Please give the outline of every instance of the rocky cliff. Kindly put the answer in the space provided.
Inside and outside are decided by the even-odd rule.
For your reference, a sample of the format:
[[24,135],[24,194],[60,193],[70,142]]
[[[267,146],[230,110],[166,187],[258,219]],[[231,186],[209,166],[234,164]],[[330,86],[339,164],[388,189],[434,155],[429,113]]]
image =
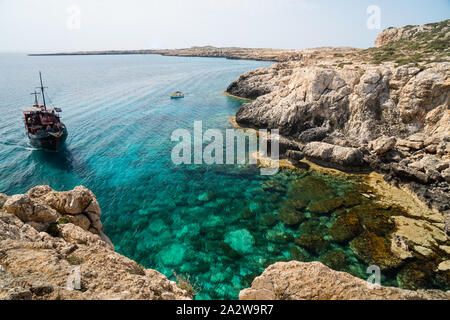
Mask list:
[[332,270],[319,262],[305,263],[293,261],[286,263],[277,263],[268,267],[261,276],[254,279],[251,288],[245,289],[241,291],[239,296],[240,300],[421,300],[425,299],[436,300],[450,300],[450,292],[444,292],[436,290],[422,290],[414,291],[404,290],[397,288],[376,286],[364,280],[354,277],[349,274]]
[[320,164],[347,170],[375,170],[385,173],[388,179],[398,182],[407,182],[425,201],[444,212],[450,209],[450,52],[448,44],[450,20],[421,27],[385,30],[376,41],[379,47],[346,52],[329,50],[318,58],[314,55],[303,55],[301,59],[276,64],[268,68],[257,69],[244,74],[227,88],[227,92],[233,95],[256,100],[242,106],[236,116],[237,123],[243,126],[257,128],[279,128],[281,134],[291,140],[305,145],[294,152],[302,151],[307,158]]
[[10,196],[0,194],[0,300],[23,299],[34,299],[38,300],[59,299],[191,299],[190,293],[179,288],[175,282],[168,280],[165,276],[154,270],[144,268],[133,261],[115,252],[111,242],[104,234],[100,216],[101,212],[97,201],[92,192],[82,186],[67,192],[57,192],[46,186],[39,186],[32,189],[26,194]]

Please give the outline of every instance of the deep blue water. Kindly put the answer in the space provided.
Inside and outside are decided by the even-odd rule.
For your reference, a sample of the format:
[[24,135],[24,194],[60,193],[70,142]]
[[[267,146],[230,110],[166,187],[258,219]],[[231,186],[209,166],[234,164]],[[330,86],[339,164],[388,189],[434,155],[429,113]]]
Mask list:
[[[190,276],[201,286],[200,299],[236,299],[240,290],[245,287],[271,263],[280,260],[288,260],[302,255],[309,260],[323,259],[324,252],[316,253],[294,247],[293,237],[312,232],[325,234],[335,218],[331,216],[319,217],[306,213],[309,219],[298,228],[289,228],[275,218],[285,199],[292,182],[311,174],[332,188],[335,196],[340,196],[352,183],[314,173],[285,170],[274,176],[261,176],[258,167],[247,165],[209,166],[175,166],[171,161],[171,151],[175,144],[170,139],[172,131],[179,128],[192,129],[195,120],[202,120],[204,129],[213,128],[224,130],[231,127],[229,121],[243,102],[221,94],[229,83],[248,70],[270,66],[268,62],[245,61],[218,59],[165,57],[148,55],[104,56],[30,57],[24,55],[0,54],[0,137],[0,192],[9,194],[24,193],[33,186],[47,184],[57,190],[68,190],[83,184],[95,193],[102,207],[105,230],[119,252],[174,279],[173,272]],[[31,93],[38,84],[38,70],[41,70],[53,105],[63,108],[63,120],[70,131],[66,147],[57,153],[30,148],[24,134],[21,109],[32,104]],[[365,278],[365,265],[358,261],[346,244],[331,243],[329,251],[338,249],[346,254],[346,271]],[[167,97],[176,90],[186,92],[186,98],[173,101]],[[262,223],[262,217],[271,216],[273,223]]]

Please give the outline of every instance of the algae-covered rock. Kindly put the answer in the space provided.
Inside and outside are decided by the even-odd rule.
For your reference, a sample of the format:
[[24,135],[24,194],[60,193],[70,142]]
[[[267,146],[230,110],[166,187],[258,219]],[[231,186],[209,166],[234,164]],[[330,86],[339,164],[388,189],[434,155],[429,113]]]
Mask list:
[[339,250],[333,250],[328,252],[320,258],[320,261],[331,269],[340,271],[341,270],[345,269],[347,265],[347,259],[346,255],[343,251]]
[[320,220],[316,218],[311,218],[309,219],[308,219],[301,224],[299,229],[302,235],[303,234],[311,234],[319,231],[321,228]]
[[295,246],[291,246],[289,250],[290,252],[290,257],[291,259],[296,261],[305,262],[309,261],[309,258],[307,253],[302,249],[294,245]]
[[304,209],[308,206],[309,202],[309,199],[303,198],[292,199],[288,198],[283,203],[284,206],[290,207],[300,211]]
[[306,219],[305,213],[297,211],[295,208],[285,206],[281,208],[278,212],[278,218],[284,223],[289,226],[295,226],[299,224]]
[[198,196],[198,200],[202,202],[208,202],[212,200],[216,195],[217,194],[213,191],[208,191],[203,193]]
[[271,181],[266,181],[262,183],[262,187],[265,191],[269,192],[273,192],[282,193],[286,192],[286,188],[283,185],[276,181],[270,180]]
[[316,233],[315,234],[303,235],[300,236],[295,239],[295,244],[308,250],[315,253],[319,253],[327,248],[329,244],[327,240],[325,239],[324,238],[322,234]]
[[294,241],[294,236],[291,234],[283,231],[277,230],[269,230],[267,233],[267,239],[272,242],[275,243],[282,244],[289,243],[293,241]]
[[321,179],[311,176],[307,176],[307,177],[294,181],[290,186],[288,193],[288,199],[304,199],[314,201],[333,197],[334,195],[333,188]]
[[261,217],[261,223],[266,226],[269,227],[271,227],[277,224],[278,220],[277,221],[276,215],[270,214],[269,214]]
[[397,275],[397,280],[400,287],[404,289],[412,290],[425,289],[430,287],[432,279],[433,269],[433,263],[425,261],[416,261],[406,265],[401,269]]
[[219,245],[222,250],[224,255],[234,260],[241,258],[242,256],[241,254],[232,248],[229,244],[225,242],[221,242]]
[[362,203],[364,199],[363,198],[360,191],[350,191],[348,192],[347,192],[342,196],[343,204],[346,208],[350,208],[358,205]]
[[363,204],[352,208],[349,212],[358,216],[362,226],[363,226],[366,231],[372,232],[380,236],[384,236],[393,231],[394,227],[394,223],[390,219],[390,215],[397,213],[396,209],[391,210],[387,209],[387,210],[372,202],[367,202]]
[[391,250],[391,245],[387,239],[380,237],[373,233],[369,232],[365,232],[350,242],[350,247],[357,257],[369,265],[377,265],[382,270],[386,270],[396,268],[402,265],[404,261],[393,254]]
[[331,199],[324,199],[315,201],[311,203],[308,207],[308,211],[312,213],[319,214],[325,214],[329,213],[343,205],[343,199],[339,198],[333,198]]
[[244,219],[250,219],[254,217],[255,213],[248,208],[244,209],[241,213],[241,218]]
[[334,241],[341,242],[347,241],[352,239],[360,233],[362,229],[360,224],[359,217],[355,213],[349,212],[337,218],[333,225],[329,228],[329,232],[332,237]]
[[450,288],[450,270],[446,270],[448,271],[438,271],[436,274],[436,281],[442,286],[447,287],[445,288]]

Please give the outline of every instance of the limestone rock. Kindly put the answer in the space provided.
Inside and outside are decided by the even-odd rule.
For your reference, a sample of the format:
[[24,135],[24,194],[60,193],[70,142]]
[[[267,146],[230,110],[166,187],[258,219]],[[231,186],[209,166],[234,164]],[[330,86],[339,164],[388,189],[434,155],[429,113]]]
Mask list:
[[[145,270],[133,261],[114,252],[100,237],[70,223],[58,226],[61,230],[61,237],[55,238],[44,232],[39,233],[36,229],[25,224],[16,215],[5,213],[0,213],[0,263],[2,267],[0,271],[0,299],[74,300],[85,299],[91,300],[104,299],[108,300],[123,299],[163,299],[168,297],[172,299],[191,299],[189,293],[177,287],[177,285],[155,270]],[[68,287],[69,276],[74,267],[79,268],[81,279],[80,287]]]
[[439,246],[447,241],[447,236],[443,230],[428,222],[424,220],[418,220],[402,216],[395,216],[391,218],[394,222],[396,226],[396,231],[392,234],[405,238],[409,242],[415,245],[427,248],[431,248]]
[[438,270],[441,271],[450,271],[450,260],[446,260],[446,261],[441,262],[438,267]]
[[383,155],[388,152],[392,150],[396,145],[397,141],[395,137],[381,137],[369,143],[369,147],[375,154],[379,155]]
[[346,168],[350,168],[352,167],[356,169],[364,165],[364,160],[363,155],[359,149],[342,147],[320,142],[313,142],[306,145],[303,149],[303,151],[306,157],[313,160],[324,163],[329,163]]
[[239,295],[239,300],[421,300],[425,299],[436,300],[440,299],[445,300],[450,299],[450,294],[448,293],[436,290],[424,290],[412,291],[389,287],[375,286],[370,284],[362,279],[356,278],[347,273],[334,271],[318,262],[306,263],[292,261],[285,263],[277,263],[268,267],[261,276],[255,278],[250,288],[242,290]]
[[[101,211],[93,193],[82,186],[68,192],[56,192],[46,185],[32,188],[26,195],[17,195],[8,197],[3,209],[7,213],[0,211],[0,299],[76,300],[83,299],[92,300],[103,299],[110,300],[123,299],[127,300],[142,299],[146,300],[157,299],[192,299],[190,293],[179,288],[175,282],[168,280],[165,276],[154,270],[144,268],[133,261],[115,252],[112,243],[102,231],[102,226],[99,218]],[[74,287],[68,287],[68,283],[75,269],[80,273],[81,282]],[[54,223],[54,213],[60,218],[62,213],[70,223]],[[96,221],[96,228],[90,227],[92,219]],[[89,210],[84,213],[75,214],[75,212]],[[62,211],[57,213],[56,208]],[[49,226],[53,228],[50,233]]]
[[48,206],[44,204],[38,203],[30,199],[28,195],[16,195],[9,197],[7,201],[3,204],[3,210],[8,213],[14,214],[19,217],[23,221],[27,222],[29,221],[46,223],[49,222],[56,222],[60,215],[55,210]]

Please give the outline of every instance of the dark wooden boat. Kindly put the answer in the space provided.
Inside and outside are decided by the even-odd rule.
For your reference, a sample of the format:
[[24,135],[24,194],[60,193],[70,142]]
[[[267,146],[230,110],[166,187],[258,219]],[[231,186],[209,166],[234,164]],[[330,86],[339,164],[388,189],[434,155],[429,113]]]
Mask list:
[[[30,142],[33,146],[47,149],[56,150],[62,146],[67,139],[68,133],[66,126],[61,122],[61,118],[59,114],[62,110],[59,108],[46,106],[44,87],[43,85],[41,73],[39,71],[40,81],[40,93],[36,92],[32,93],[35,97],[34,105],[23,110],[26,134]],[[37,96],[40,94],[42,95],[43,104],[39,104]]]

